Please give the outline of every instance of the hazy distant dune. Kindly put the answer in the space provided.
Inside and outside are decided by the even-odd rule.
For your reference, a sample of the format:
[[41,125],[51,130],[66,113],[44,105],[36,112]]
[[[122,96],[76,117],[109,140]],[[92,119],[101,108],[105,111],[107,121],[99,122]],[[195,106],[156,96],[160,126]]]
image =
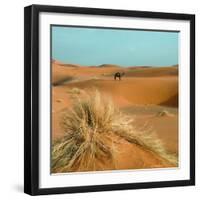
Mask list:
[[137,77],[135,76],[139,77],[139,76],[143,77],[147,77],[164,76],[177,76],[178,74],[178,69],[177,67],[173,67],[169,66],[171,67],[140,67],[128,69],[126,71],[126,76],[128,77],[132,76]]
[[105,68],[113,67],[118,68],[123,67],[119,65],[109,64],[101,64],[103,65],[99,65],[98,67]]

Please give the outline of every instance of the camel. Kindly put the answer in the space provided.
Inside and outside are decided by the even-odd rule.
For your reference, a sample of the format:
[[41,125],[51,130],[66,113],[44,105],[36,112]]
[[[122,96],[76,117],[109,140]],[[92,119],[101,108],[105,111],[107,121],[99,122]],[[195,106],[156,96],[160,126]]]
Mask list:
[[120,81],[122,77],[123,76],[125,75],[124,71],[123,73],[117,72],[114,74],[114,80],[117,80],[117,77]]

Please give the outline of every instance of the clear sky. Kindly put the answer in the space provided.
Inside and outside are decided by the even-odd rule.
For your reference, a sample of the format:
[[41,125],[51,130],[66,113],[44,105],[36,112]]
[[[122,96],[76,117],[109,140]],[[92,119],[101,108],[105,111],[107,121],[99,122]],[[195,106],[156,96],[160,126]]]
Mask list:
[[125,66],[165,66],[178,64],[178,37],[179,33],[175,32],[165,32],[134,30],[107,29],[97,28],[82,28],[74,27],[52,26],[52,58],[65,63],[70,63],[74,64],[87,65],[115,64]]

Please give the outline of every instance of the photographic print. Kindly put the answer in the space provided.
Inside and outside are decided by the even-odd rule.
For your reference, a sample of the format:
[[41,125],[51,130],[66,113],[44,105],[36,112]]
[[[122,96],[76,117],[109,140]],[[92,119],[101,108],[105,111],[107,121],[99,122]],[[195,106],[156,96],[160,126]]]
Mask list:
[[191,14],[163,13],[157,12],[122,10],[57,6],[37,5],[32,5],[25,8],[24,27],[24,192],[33,195],[104,191],[149,188],[194,185],[195,181],[195,16]]
[[178,167],[178,146],[179,142],[178,131],[178,104],[179,94],[178,90],[179,52],[179,31],[142,30],[93,27],[79,27],[51,25],[51,105],[52,119],[51,173],[86,172],[94,171],[161,168],[171,168]]

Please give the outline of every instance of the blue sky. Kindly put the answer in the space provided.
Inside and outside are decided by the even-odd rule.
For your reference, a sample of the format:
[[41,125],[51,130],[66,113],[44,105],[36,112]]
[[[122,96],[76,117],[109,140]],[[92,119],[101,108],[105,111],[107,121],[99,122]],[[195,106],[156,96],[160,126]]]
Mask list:
[[164,66],[178,64],[178,37],[179,33],[175,32],[161,32],[153,31],[131,30],[92,28],[64,27],[62,26],[52,26],[52,58],[60,61],[64,63],[68,63],[86,65],[115,64],[125,66]]

